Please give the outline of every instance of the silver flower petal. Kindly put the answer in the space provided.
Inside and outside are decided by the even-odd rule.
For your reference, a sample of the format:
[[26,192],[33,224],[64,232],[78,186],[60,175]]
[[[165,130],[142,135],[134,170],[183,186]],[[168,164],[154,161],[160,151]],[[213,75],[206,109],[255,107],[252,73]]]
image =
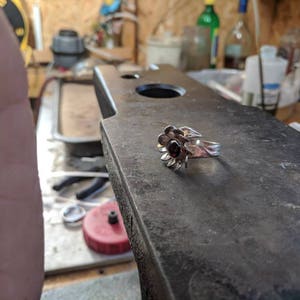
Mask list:
[[161,160],[164,161],[168,161],[172,158],[171,157],[168,153],[164,153],[161,157]]
[[176,159],[172,158],[172,159],[168,161],[167,166],[167,167],[171,167],[176,164]]
[[184,127],[180,127],[179,129],[184,132],[184,136],[189,137],[195,138],[199,138],[202,137],[202,134],[195,130],[189,127],[185,126]]
[[167,152],[167,148],[165,147],[161,147],[163,148],[159,148],[159,151],[162,153],[166,153]]

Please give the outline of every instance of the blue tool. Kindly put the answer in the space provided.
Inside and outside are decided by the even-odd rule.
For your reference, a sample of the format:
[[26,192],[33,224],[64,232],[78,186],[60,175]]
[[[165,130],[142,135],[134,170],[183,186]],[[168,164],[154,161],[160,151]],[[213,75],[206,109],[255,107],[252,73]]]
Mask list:
[[102,6],[101,5],[100,14],[106,16],[114,13],[120,8],[121,2],[121,0],[105,0]]

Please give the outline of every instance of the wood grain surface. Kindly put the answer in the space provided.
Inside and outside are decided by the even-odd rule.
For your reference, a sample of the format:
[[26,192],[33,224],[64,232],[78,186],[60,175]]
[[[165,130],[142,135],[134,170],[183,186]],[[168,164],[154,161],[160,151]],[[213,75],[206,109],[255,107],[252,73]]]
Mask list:
[[[139,63],[145,63],[145,48],[146,42],[150,35],[155,31],[159,35],[169,31],[176,35],[181,35],[184,26],[195,24],[198,17],[204,7],[203,0],[167,0],[163,1],[159,0],[139,0],[138,5],[139,31]],[[74,28],[81,34],[86,34],[91,32],[92,26],[98,19],[98,12],[103,0],[50,0],[52,1],[41,0],[40,5],[42,14],[43,26],[43,36],[46,48],[51,45],[52,37],[60,28]],[[261,43],[269,43],[277,45],[281,36],[287,29],[300,26],[300,5],[299,0],[259,0],[261,20]],[[220,17],[221,24],[220,37],[219,66],[222,65],[223,48],[225,36],[235,22],[237,17],[238,0],[216,0],[216,11]],[[129,23],[129,28],[124,30],[125,38],[123,38],[124,46],[128,46],[133,47],[134,41],[132,37],[134,30],[133,26]],[[250,0],[248,17],[250,30],[254,33],[253,11],[252,4]],[[26,0],[28,11],[31,12],[32,5],[36,0]]]

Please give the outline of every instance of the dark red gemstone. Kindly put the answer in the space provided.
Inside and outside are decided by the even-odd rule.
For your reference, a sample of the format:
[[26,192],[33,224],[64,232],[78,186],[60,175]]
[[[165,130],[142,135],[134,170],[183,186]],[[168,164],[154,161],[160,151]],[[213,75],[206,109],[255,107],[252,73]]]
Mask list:
[[181,146],[179,142],[175,140],[170,140],[168,144],[166,148],[167,148],[168,152],[171,157],[175,158],[179,156],[181,152]]

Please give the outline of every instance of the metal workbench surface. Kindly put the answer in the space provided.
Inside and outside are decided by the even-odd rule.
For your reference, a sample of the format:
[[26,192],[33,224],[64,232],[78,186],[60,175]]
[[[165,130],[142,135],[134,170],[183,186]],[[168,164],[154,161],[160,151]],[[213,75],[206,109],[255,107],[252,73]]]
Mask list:
[[[120,206],[139,269],[144,299],[300,299],[300,135],[293,129],[281,123],[267,113],[226,100],[171,67],[162,66],[156,71],[145,71],[136,79],[124,79],[111,65],[95,69],[96,90],[103,116],[108,118],[101,123],[104,150],[112,184]],[[160,160],[160,154],[156,148],[157,137],[169,123],[178,127],[185,125],[197,129],[208,139],[220,142],[222,146],[220,158],[199,159],[191,161],[188,168],[175,172],[165,167]],[[165,99],[144,97],[135,92],[137,86],[154,83],[169,84],[182,87],[186,91],[183,96]]]

